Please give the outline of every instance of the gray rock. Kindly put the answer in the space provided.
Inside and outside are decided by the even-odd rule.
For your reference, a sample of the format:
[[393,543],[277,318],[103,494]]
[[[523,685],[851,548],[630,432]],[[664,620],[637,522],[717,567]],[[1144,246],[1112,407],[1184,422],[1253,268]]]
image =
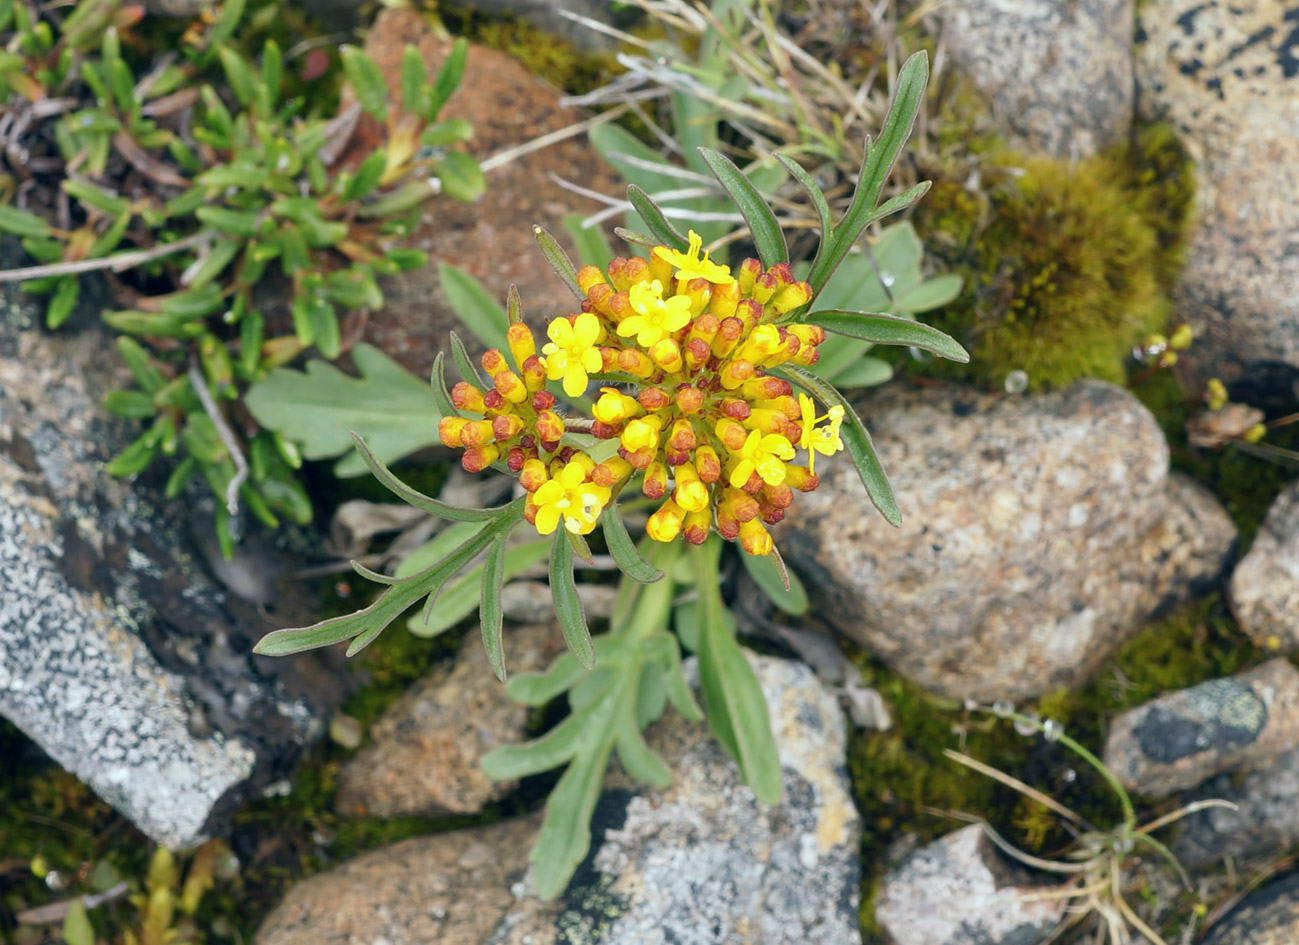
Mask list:
[[1268,764],[1299,745],[1299,672],[1284,659],[1275,659],[1237,676],[1212,680],[1179,692],[1169,693],[1120,715],[1112,724],[1104,752],[1105,765],[1132,791],[1159,797],[1196,786],[1213,775],[1244,765],[1255,767]]
[[296,885],[263,923],[254,940],[255,945],[354,945],[358,943],[386,943],[392,945],[483,945],[516,901],[512,888],[521,880],[539,825],[539,815],[484,827],[407,840],[376,850]]
[[[439,667],[408,690],[371,728],[372,743],[347,762],[340,772],[335,807],[342,814],[384,817],[475,813],[510,793],[517,784],[507,781],[492,781],[481,769],[480,758],[495,747],[524,740],[529,708],[508,698],[489,665],[479,633],[467,634],[453,665]],[[506,660],[510,673],[539,672],[565,649],[560,629],[549,623],[510,629],[505,636]]]
[[1221,799],[1237,805],[1237,809],[1215,807],[1193,814],[1184,821],[1176,839],[1175,853],[1186,866],[1198,866],[1231,857],[1280,856],[1299,842],[1299,748],[1287,753],[1274,763],[1235,777],[1224,775],[1211,779],[1195,794],[1202,799]]
[[[0,710],[56,761],[86,782],[157,842],[176,848],[202,841],[245,794],[284,774],[306,740],[319,734],[320,701],[293,694],[274,675],[301,663],[249,662],[251,644],[266,628],[250,607],[242,608],[214,585],[191,554],[186,528],[193,506],[161,508],[145,493],[107,475],[101,465],[129,442],[130,431],[108,421],[99,405],[120,367],[115,349],[97,324],[102,300],[89,283],[85,308],[54,335],[38,327],[45,307],[8,284],[0,287],[0,570],[6,587],[0,598]],[[25,264],[7,241],[0,248],[0,268]]]
[[1229,592],[1236,616],[1244,629],[1260,644],[1291,651],[1299,648],[1299,482],[1294,482],[1278,496],[1256,535],[1249,552],[1234,569],[1229,585]]
[[1030,945],[1040,941],[1064,916],[1064,902],[1059,899],[1032,899],[1027,897],[1040,890],[1030,885],[1023,871],[1004,860],[978,825],[969,825],[914,852],[888,873],[876,899],[876,917],[892,945]]
[[[549,584],[541,581],[518,580],[509,582],[502,590],[501,601],[503,613],[509,620],[525,623],[533,623],[552,619],[554,614],[554,603]],[[588,619],[606,619],[612,615],[616,601],[617,589],[615,585],[577,584],[578,595]]]
[[1299,73],[1296,67],[1296,6],[1283,0],[1234,3],[1223,0],[1174,0],[1142,6],[1135,70],[1141,108],[1147,116],[1173,122],[1198,165],[1199,219],[1177,296],[1179,318],[1193,322],[1202,336],[1187,354],[1189,363],[1228,382],[1252,382],[1279,364],[1288,369],[1289,379],[1299,373],[1299,188]]
[[1016,141],[1028,149],[1067,158],[1084,157],[1124,139],[1131,123],[1133,111],[1132,52],[1133,0],[976,0],[942,6],[944,47],[954,63],[990,98],[999,129],[1008,129]]
[[1273,882],[1250,894],[1220,921],[1214,924],[1202,940],[1202,945],[1290,945],[1299,940],[1299,874],[1292,873],[1277,881]]
[[659,792],[634,783],[617,768],[610,771],[592,825],[593,851],[560,901],[544,904],[533,897],[523,866],[537,830],[537,819],[408,841],[377,851],[297,886],[258,932],[256,945],[330,945],[384,939],[392,945],[432,941],[461,945],[551,945],[562,943],[665,945],[670,942],[782,945],[852,945],[858,943],[859,817],[852,803],[845,768],[845,724],[837,703],[805,665],[751,655],[771,714],[782,762],[784,796],[779,806],[765,808],[741,781],[736,766],[703,724],[689,723],[670,713],[647,732],[647,742],[673,768],[674,784]]
[[1154,418],[1131,394],[1101,382],[1085,382],[1064,391],[1033,397],[993,397],[954,387],[902,390],[898,384],[858,403],[903,513],[902,528],[892,529],[872,508],[845,454],[817,466],[823,485],[801,499],[775,536],[789,562],[804,574],[821,616],[914,682],[954,699],[1022,699],[1085,680],[1129,633],[1151,614],[1216,581],[1234,547],[1235,527],[1211,495],[1188,480],[1168,474],[1168,449]]

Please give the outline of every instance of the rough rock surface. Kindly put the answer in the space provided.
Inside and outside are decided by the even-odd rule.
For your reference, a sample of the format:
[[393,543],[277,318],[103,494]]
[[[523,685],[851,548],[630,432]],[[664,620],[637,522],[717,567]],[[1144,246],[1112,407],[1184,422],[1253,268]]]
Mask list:
[[[249,649],[266,626],[215,586],[194,558],[178,505],[156,506],[147,493],[106,475],[101,465],[129,442],[132,432],[108,421],[98,404],[115,383],[116,351],[97,325],[102,298],[93,299],[56,334],[42,331],[43,299],[29,300],[11,284],[0,287],[0,501],[0,710],[55,760],[86,782],[156,841],[175,848],[201,841],[246,792],[286,772],[305,740],[319,733],[318,703],[276,681],[275,674],[299,664],[249,660]],[[24,264],[8,242],[0,246],[0,267]]]
[[[335,807],[340,813],[383,817],[475,813],[514,790],[515,782],[490,780],[480,767],[481,757],[498,746],[523,740],[529,715],[528,707],[509,699],[489,666],[479,634],[467,635],[453,664],[440,667],[418,682],[384,713],[371,729],[372,742],[341,769]],[[544,624],[508,629],[505,638],[506,660],[511,673],[539,672],[564,650],[563,636],[555,625]]]
[[516,899],[513,889],[523,877],[529,852],[538,830],[539,814],[485,827],[405,840],[374,851],[296,885],[258,930],[254,945],[353,945],[377,943],[392,945],[484,945]]
[[1000,856],[979,825],[969,825],[911,853],[887,875],[876,899],[876,917],[892,945],[1027,945],[1041,940],[1063,917],[1062,900],[1026,900],[1021,895],[1032,890],[1021,871]]
[[1084,157],[1125,138],[1133,115],[1132,57],[1129,39],[1133,28],[1133,2],[1127,0],[975,0],[942,6],[944,47],[952,60],[991,100],[998,128],[1006,129],[1028,149],[1067,158]]
[[775,535],[788,561],[805,574],[822,616],[916,683],[955,699],[1023,699],[1084,680],[1141,620],[1217,579],[1234,545],[1235,527],[1213,497],[1189,480],[1169,475],[1167,445],[1153,417],[1131,394],[1101,382],[1085,382],[1060,392],[1024,398],[993,397],[950,386],[906,391],[898,385],[858,403],[903,514],[903,526],[894,530],[872,509],[850,461],[842,453],[819,465],[823,486],[804,497]]
[[1243,627],[1257,641],[1291,651],[1299,648],[1299,482],[1294,482],[1278,496],[1258,532],[1248,554],[1236,566],[1229,584],[1229,592],[1235,614]]
[[[439,279],[437,261],[446,261],[478,278],[503,306],[509,285],[518,285],[525,317],[537,329],[552,317],[570,312],[577,301],[546,262],[536,245],[531,226],[540,224],[559,240],[571,255],[575,252],[562,228],[563,216],[596,208],[553,182],[550,174],[614,195],[625,189],[614,172],[603,163],[582,134],[526,155],[487,173],[488,192],[477,204],[467,205],[446,197],[432,201],[408,244],[429,252],[431,265],[384,280],[385,307],[370,316],[363,339],[376,344],[418,376],[427,376],[436,352],[445,346],[449,330],[467,333],[449,307]],[[559,107],[559,94],[508,55],[480,47],[470,47],[463,84],[442,112],[442,118],[468,118],[475,127],[469,150],[479,161],[581,120],[582,114]],[[437,39],[416,9],[390,9],[380,12],[364,46],[395,90],[399,88],[401,55],[406,43],[416,43],[432,74],[450,48]]]
[[1208,809],[1187,817],[1178,833],[1174,849],[1177,856],[1186,866],[1196,866],[1232,857],[1280,857],[1299,841],[1299,748],[1287,753],[1273,764],[1250,771],[1242,777],[1220,776],[1207,781],[1195,795],[1200,798],[1225,800],[1237,805],[1237,810],[1218,807]]
[[593,850],[561,900],[546,905],[531,895],[523,867],[537,828],[536,819],[403,842],[365,856],[297,886],[260,929],[255,945],[343,945],[382,938],[392,945],[429,942],[482,945],[557,945],[563,943],[667,945],[672,942],[781,945],[851,945],[860,941],[858,921],[859,820],[849,793],[846,773],[844,720],[835,700],[804,665],[767,657],[751,657],[766,696],[780,750],[784,795],[778,807],[764,808],[739,778],[737,768],[705,727],[669,714],[647,732],[647,742],[673,768],[674,784],[662,792],[639,787],[614,768],[593,820]]
[[1213,926],[1202,940],[1202,945],[1290,945],[1299,940],[1299,874],[1290,874],[1250,894],[1220,921]]
[[1243,765],[1256,766],[1269,764],[1291,749],[1299,747],[1299,673],[1286,659],[1276,659],[1233,677],[1212,680],[1178,692],[1169,693],[1120,715],[1112,724],[1104,752],[1104,762],[1131,791],[1158,797],[1196,786],[1212,775]]
[[1262,0],[1239,4],[1223,0],[1172,0],[1142,7],[1136,68],[1140,107],[1147,116],[1173,122],[1198,166],[1200,216],[1176,299],[1180,318],[1192,320],[1203,334],[1188,355],[1188,363],[1199,366],[1204,373],[1257,386],[1260,376],[1289,380],[1299,375],[1299,226],[1299,94],[1299,7],[1291,0]]

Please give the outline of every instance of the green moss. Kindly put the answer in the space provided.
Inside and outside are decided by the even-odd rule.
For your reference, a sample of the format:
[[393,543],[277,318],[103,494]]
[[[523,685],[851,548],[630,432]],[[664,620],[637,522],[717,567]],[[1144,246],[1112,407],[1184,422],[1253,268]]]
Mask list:
[[[874,917],[874,896],[885,874],[888,847],[909,833],[925,843],[960,826],[940,811],[960,811],[985,818],[1011,842],[1039,855],[1056,856],[1071,840],[1054,816],[1048,817],[1017,792],[945,758],[944,748],[961,751],[1037,787],[1103,828],[1120,820],[1120,807],[1101,777],[1058,743],[1018,736],[1010,725],[928,697],[862,654],[854,659],[874,677],[874,684],[891,706],[895,724],[889,732],[857,732],[850,739],[848,761],[855,800],[863,818],[862,928],[867,941],[880,933]],[[1035,711],[1064,725],[1070,734],[1099,755],[1108,718],[1159,694],[1238,671],[1261,660],[1263,655],[1243,638],[1217,594],[1150,624],[1125,644],[1089,685],[1078,690],[1053,692],[1039,700]]]
[[957,372],[982,383],[998,387],[1010,371],[1025,370],[1032,388],[1063,386],[1085,376],[1122,382],[1131,348],[1146,335],[1163,328],[1171,307],[1166,293],[1181,263],[1192,198],[1190,165],[1172,133],[1159,127],[1137,131],[1129,144],[1075,164],[1049,158],[1005,153],[984,155],[980,190],[967,189],[964,172],[940,180],[918,208],[916,224],[934,252],[965,279],[966,290],[956,302],[926,320],[964,341],[973,353],[971,364]]

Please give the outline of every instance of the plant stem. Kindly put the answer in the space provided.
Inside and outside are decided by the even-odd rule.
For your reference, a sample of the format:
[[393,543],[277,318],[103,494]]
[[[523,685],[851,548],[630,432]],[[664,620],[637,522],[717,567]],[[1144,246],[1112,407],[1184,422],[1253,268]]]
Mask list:
[[129,251],[99,258],[58,263],[0,271],[0,283],[4,283],[108,269],[120,271],[188,249],[212,238],[212,232],[204,230],[176,241],[142,250]]

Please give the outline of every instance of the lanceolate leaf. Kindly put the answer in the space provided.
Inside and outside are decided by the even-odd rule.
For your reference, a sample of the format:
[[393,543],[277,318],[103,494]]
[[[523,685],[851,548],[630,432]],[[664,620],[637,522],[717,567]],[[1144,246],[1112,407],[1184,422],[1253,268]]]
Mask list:
[[434,400],[441,416],[449,416],[454,417],[460,415],[452,403],[446,386],[445,373],[445,353],[439,351],[435,357],[431,373],[430,384]]
[[706,148],[700,148],[699,153],[721,185],[737,206],[749,227],[752,238],[764,268],[789,261],[788,251],[780,224],[764,198],[736,165],[719,152]]
[[356,46],[344,45],[339,48],[347,80],[364,112],[381,121],[386,121],[388,110],[388,89],[382,73],[372,59]]
[[638,553],[615,506],[611,506],[604,513],[601,519],[602,528],[610,552],[621,571],[629,577],[641,583],[651,583],[661,580],[664,576],[663,572],[646,561]]
[[562,527],[554,535],[550,565],[550,579],[555,608],[567,645],[582,665],[590,670],[594,665],[594,652],[583,609],[578,597],[572,570],[573,549]]
[[[438,605],[427,624],[417,615],[409,622],[408,629],[417,636],[434,637],[472,614],[476,609],[489,607],[484,581],[489,577],[481,566],[469,570],[446,589],[439,597]],[[546,560],[549,555],[550,541],[547,537],[508,548],[502,556],[502,582],[508,581],[533,566]]]
[[414,490],[399,479],[377,458],[360,435],[352,434],[359,454],[377,480],[405,502],[430,514],[450,521],[463,522],[474,522],[487,521],[499,516],[505,507],[486,509],[470,509],[445,503]]
[[650,230],[653,237],[660,243],[680,252],[684,252],[688,247],[688,240],[675,229],[658,206],[645,191],[634,185],[630,185],[627,190],[628,200]]
[[480,614],[480,623],[484,647],[490,664],[498,679],[505,682],[506,674],[502,639],[503,615],[501,596],[504,582],[505,539],[503,535],[489,547],[482,571]]
[[814,312],[804,317],[804,321],[820,326],[829,331],[878,344],[917,347],[954,361],[968,362],[969,356],[963,347],[943,332],[910,319],[884,314],[831,310]]
[[570,289],[579,301],[585,300],[585,295],[579,287],[574,265],[558,242],[542,227],[534,225],[533,229],[535,238],[544,256],[555,271]]
[[[300,444],[306,459],[320,459],[351,452],[350,431],[362,435],[380,461],[392,462],[416,450],[438,442],[437,425],[442,414],[430,386],[412,376],[375,347],[360,343],[352,349],[351,356],[362,377],[352,378],[322,360],[309,361],[304,372],[281,367],[250,388],[245,402],[258,423]],[[349,454],[334,467],[338,476],[354,476],[366,471],[361,457]]]
[[458,370],[465,381],[478,387],[482,390],[491,389],[492,385],[487,384],[469,356],[463,343],[455,332],[451,331],[449,335],[452,351],[452,356]]
[[782,610],[795,616],[801,616],[807,613],[809,604],[806,592],[798,576],[787,570],[776,549],[769,555],[740,555],[742,563],[759,588]]
[[829,406],[840,405],[844,410],[844,422],[840,432],[845,446],[856,466],[859,475],[873,504],[890,523],[896,526],[901,525],[901,515],[886,476],[875,452],[868,431],[846,399],[831,385],[807,371],[792,365],[783,365],[772,372],[813,394]]
[[507,351],[506,331],[508,324],[507,313],[477,279],[460,269],[442,261],[439,265],[439,277],[448,301],[459,320],[486,347]]

